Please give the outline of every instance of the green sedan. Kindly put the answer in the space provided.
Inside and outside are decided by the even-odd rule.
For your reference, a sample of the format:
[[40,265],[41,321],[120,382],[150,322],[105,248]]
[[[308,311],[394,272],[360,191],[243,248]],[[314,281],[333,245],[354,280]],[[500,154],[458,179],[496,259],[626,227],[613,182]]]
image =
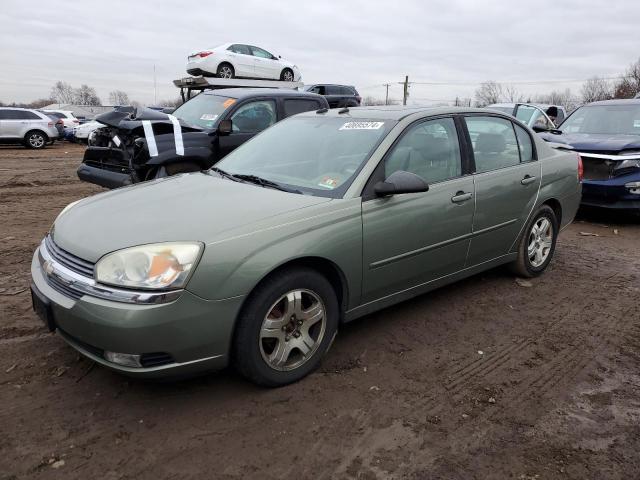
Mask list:
[[[143,378],[177,376],[232,366],[258,385],[277,386],[295,382],[316,369],[335,338],[341,324],[498,265],[509,264],[519,276],[533,277],[544,271],[552,259],[558,233],[572,221],[581,198],[579,157],[574,153],[553,149],[517,120],[501,113],[474,109],[377,107],[308,112],[280,122],[235,150],[210,170],[157,180],[96,195],[65,207],[36,251],[31,266],[33,307],[48,327],[82,354],[111,369]],[[220,125],[221,135],[233,131],[233,125]]]

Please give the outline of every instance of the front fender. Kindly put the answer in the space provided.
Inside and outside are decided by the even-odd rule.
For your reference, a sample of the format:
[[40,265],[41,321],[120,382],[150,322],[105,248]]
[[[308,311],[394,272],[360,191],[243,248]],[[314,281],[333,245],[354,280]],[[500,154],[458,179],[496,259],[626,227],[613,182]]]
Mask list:
[[349,309],[360,302],[362,275],[362,238],[361,199],[356,199],[334,200],[318,206],[306,208],[253,225],[241,232],[207,244],[202,258],[188,286],[188,290],[206,299],[222,299],[249,294],[261,280],[276,269],[289,262],[310,257],[325,259],[337,266],[343,275],[349,292]]

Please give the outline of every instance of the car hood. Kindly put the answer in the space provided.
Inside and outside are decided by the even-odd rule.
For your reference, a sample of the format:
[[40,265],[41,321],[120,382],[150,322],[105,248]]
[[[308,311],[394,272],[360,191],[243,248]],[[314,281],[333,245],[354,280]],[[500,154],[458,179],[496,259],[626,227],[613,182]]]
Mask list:
[[[234,230],[260,223],[264,229],[264,220],[274,217],[281,217],[288,212],[332,201],[328,198],[289,193],[221,178],[214,174],[196,173],[166,178],[106,192],[83,200],[58,217],[53,228],[53,237],[59,247],[87,261],[95,262],[106,253],[131,246],[158,242],[179,241],[199,241],[207,243],[232,237]],[[284,221],[280,218],[273,218],[274,225]]]
[[[126,131],[132,131],[143,126],[143,121],[150,121],[154,124],[162,123],[173,128],[169,115],[159,111],[143,107],[139,108],[131,107],[117,107],[113,110],[97,116],[95,120],[99,123]],[[178,117],[178,121],[183,131],[203,131],[199,127],[187,124]]]
[[612,134],[594,134],[564,133],[559,135],[548,133],[541,134],[543,139],[547,141],[570,145],[577,151],[597,153],[597,152],[608,153],[616,153],[625,150],[640,150],[640,136],[636,135]]

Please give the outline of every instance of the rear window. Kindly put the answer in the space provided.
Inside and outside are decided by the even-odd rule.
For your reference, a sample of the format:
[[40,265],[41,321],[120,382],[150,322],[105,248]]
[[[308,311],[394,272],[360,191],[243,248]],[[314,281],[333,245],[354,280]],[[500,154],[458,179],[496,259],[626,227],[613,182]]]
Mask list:
[[313,110],[317,110],[321,108],[320,104],[317,100],[309,99],[284,99],[284,107],[285,117],[287,117],[300,113]]
[[199,94],[176,109],[173,113],[173,115],[185,121],[186,123],[206,129],[213,129],[224,112],[231,106],[236,103],[236,99],[222,96],[206,94]]

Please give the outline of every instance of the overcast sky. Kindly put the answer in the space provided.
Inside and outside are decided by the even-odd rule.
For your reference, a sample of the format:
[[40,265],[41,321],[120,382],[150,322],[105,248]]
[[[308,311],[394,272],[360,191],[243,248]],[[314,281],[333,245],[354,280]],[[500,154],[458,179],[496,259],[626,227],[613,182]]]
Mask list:
[[156,64],[158,100],[177,97],[178,92],[171,81],[185,75],[186,56],[190,51],[227,42],[248,43],[262,47],[299,65],[306,83],[324,82],[354,84],[362,94],[384,98],[383,83],[392,82],[390,97],[401,98],[401,82],[407,74],[412,81],[444,83],[448,85],[412,85],[411,101],[423,103],[453,99],[456,95],[472,97],[478,82],[491,79],[514,84],[524,94],[570,87],[578,94],[580,82],[546,83],[535,86],[517,83],[541,80],[579,80],[595,75],[615,76],[640,57],[640,3],[636,0],[530,0],[525,2],[509,0],[349,1],[324,2],[256,0],[182,2],[158,0],[98,0],[35,2],[20,0],[1,0],[0,7],[0,101],[28,101],[47,96],[57,79],[76,86],[85,83],[95,88],[105,104],[112,89],[125,90],[132,99],[149,104],[154,102],[153,69]]

